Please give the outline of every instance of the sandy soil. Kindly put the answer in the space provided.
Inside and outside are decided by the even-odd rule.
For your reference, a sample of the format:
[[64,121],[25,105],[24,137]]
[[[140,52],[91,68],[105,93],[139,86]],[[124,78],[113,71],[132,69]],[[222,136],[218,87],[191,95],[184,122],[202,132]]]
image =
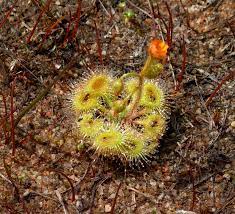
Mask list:
[[[146,58],[146,47],[152,37],[167,39],[167,32],[164,23],[168,26],[170,21],[167,5],[162,1],[152,1],[156,17],[155,22],[148,0],[126,1],[125,7],[120,7],[120,1],[92,1],[58,0],[46,1],[34,0],[8,1],[0,0],[0,213],[158,213],[183,213],[187,214],[200,213],[221,213],[232,214],[235,209],[235,142],[234,55],[235,5],[229,0],[215,0],[207,1],[195,0],[169,1],[168,5],[172,15],[173,28],[172,43],[166,68],[161,78],[170,99],[171,113],[166,134],[162,138],[159,148],[149,163],[142,167],[125,167],[116,161],[99,158],[92,151],[80,146],[82,139],[74,135],[73,122],[69,107],[69,98],[72,89],[81,77],[95,70],[107,69],[116,76],[132,70],[139,72]],[[182,71],[183,57],[183,37],[185,42],[186,52],[186,66],[179,90],[174,91]],[[126,19],[124,14],[130,9],[135,13],[131,20]],[[219,89],[208,104],[208,99],[218,86]]]

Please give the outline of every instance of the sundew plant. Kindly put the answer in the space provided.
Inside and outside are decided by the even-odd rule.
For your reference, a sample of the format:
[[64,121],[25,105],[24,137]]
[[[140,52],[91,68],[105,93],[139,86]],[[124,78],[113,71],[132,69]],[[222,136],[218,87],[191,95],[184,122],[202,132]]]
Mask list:
[[75,129],[80,135],[84,137],[84,142],[96,152],[100,156],[104,156],[112,158],[117,158],[124,162],[128,162],[132,164],[141,163],[145,162],[155,152],[161,138],[166,128],[166,122],[167,108],[166,97],[163,88],[158,84],[157,79],[159,75],[164,69],[164,64],[167,53],[168,45],[164,42],[154,38],[150,43],[148,49],[148,57],[140,73],[134,72],[126,73],[120,77],[112,76],[108,71],[101,71],[92,73],[85,79],[81,80],[73,93],[72,100],[72,109],[74,112],[76,123]]

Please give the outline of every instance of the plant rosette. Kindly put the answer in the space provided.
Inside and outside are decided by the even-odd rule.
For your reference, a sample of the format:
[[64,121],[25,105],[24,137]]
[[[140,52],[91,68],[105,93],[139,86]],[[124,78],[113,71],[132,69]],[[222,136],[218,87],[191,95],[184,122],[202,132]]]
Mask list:
[[124,162],[134,163],[145,162],[154,152],[158,146],[159,140],[164,134],[167,124],[166,114],[167,108],[167,103],[164,90],[154,79],[160,74],[163,69],[164,64],[161,64],[164,59],[168,47],[165,43],[157,41],[150,43],[158,47],[149,47],[149,56],[142,70],[139,74],[135,72],[126,73],[120,77],[111,76],[107,71],[98,72],[94,72],[80,82],[74,92],[72,98],[72,109],[75,114],[74,118],[76,122],[76,129],[79,135],[83,137],[85,142],[100,156],[104,156],[112,158],[117,158]]

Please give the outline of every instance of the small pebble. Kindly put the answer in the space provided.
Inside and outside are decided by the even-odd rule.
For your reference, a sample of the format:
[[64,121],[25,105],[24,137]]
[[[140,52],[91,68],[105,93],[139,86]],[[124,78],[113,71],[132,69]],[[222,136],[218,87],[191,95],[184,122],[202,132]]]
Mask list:
[[157,182],[155,180],[151,179],[150,180],[150,185],[152,186],[156,186],[157,184]]
[[234,128],[235,128],[235,121],[231,122],[231,127]]
[[106,204],[105,207],[105,211],[106,213],[110,212],[112,208],[110,204]]
[[178,210],[177,209],[176,214],[197,214],[195,212],[182,210]]
[[199,108],[196,110],[196,114],[201,115],[202,111],[201,113],[201,108]]
[[162,182],[160,183],[159,184],[159,188],[161,188],[161,189],[165,187],[163,186],[165,186],[163,182]]
[[230,180],[231,177],[230,174],[226,173],[222,176],[226,179],[229,180]]
[[113,193],[109,196],[109,199],[114,199],[116,195],[117,194]]

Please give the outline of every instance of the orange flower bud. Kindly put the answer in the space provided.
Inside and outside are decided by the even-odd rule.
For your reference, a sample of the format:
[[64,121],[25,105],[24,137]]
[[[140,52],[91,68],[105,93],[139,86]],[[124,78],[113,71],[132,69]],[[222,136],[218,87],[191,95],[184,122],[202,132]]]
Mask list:
[[166,57],[167,53],[167,51],[169,47],[164,41],[156,39],[153,39],[150,43],[148,50],[148,53],[153,57],[157,59],[164,59]]

